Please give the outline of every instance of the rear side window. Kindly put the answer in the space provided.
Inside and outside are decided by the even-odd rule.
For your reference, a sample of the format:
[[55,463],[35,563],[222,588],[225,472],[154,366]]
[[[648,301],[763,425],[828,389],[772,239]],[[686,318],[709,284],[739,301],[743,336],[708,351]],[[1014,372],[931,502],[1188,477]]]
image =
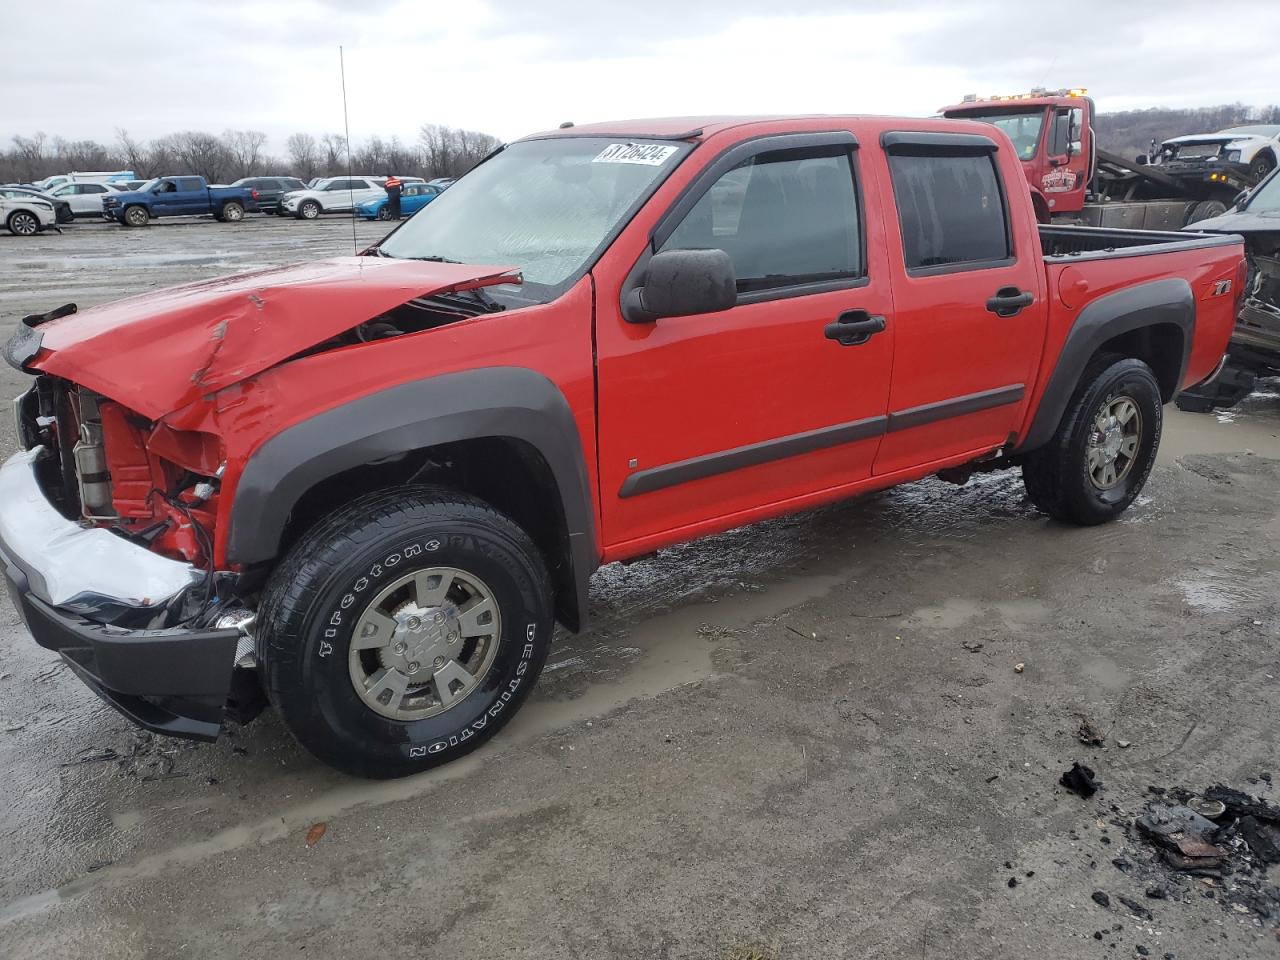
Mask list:
[[182,178],[177,181],[177,186],[178,190],[186,192],[197,191],[203,188],[200,180],[193,178]]
[[691,209],[660,249],[724,249],[733,261],[740,293],[812,283],[857,278],[863,274],[858,213],[852,166],[847,148],[820,148],[760,153],[721,175]]
[[902,234],[905,262],[909,271],[970,265],[974,269],[1010,260],[1011,252],[1006,206],[991,152],[959,152],[920,147],[895,148],[888,158]]

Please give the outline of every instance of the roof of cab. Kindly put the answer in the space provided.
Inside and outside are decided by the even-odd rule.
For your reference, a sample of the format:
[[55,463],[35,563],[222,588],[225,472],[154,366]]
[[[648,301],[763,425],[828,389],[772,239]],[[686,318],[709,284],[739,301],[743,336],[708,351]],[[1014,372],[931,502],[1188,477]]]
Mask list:
[[859,115],[797,114],[789,115],[697,116],[624,120],[578,125],[533,134],[521,139],[532,140],[559,137],[627,137],[632,138],[701,141],[729,129],[753,126],[769,126],[794,122],[809,125],[815,122],[827,121],[840,128],[855,124],[876,129],[953,130],[959,133],[967,127],[990,136],[991,126],[975,121],[949,120],[936,117],[913,118]]

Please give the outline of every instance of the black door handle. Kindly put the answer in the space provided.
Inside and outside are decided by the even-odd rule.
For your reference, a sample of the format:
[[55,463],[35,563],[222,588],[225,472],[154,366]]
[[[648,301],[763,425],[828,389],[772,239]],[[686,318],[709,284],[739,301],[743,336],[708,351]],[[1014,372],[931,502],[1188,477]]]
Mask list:
[[1000,317],[1013,317],[1034,302],[1033,293],[1020,291],[1017,287],[1010,286],[999,289],[986,303],[986,309]]
[[882,332],[886,329],[886,321],[884,316],[870,314],[866,311],[858,309],[847,311],[839,315],[835,322],[825,325],[824,334],[827,339],[836,341],[842,346],[860,345],[866,342],[875,334]]

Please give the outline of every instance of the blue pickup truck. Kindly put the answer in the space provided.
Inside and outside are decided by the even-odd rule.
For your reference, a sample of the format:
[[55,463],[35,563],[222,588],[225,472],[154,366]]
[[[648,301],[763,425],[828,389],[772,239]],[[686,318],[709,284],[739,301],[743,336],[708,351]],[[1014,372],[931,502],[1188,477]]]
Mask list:
[[221,222],[239,222],[247,212],[258,210],[257,193],[251,188],[210,186],[203,177],[196,176],[156,177],[134,191],[110,193],[103,196],[103,218],[134,227],[144,226],[154,217],[187,216],[211,214]]

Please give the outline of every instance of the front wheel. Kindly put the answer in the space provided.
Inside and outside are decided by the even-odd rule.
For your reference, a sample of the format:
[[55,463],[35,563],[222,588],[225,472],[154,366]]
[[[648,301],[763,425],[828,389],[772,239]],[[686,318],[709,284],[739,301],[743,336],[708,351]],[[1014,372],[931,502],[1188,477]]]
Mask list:
[[1255,180],[1259,182],[1267,176],[1276,165],[1275,157],[1268,151],[1262,151],[1250,162],[1250,174]]
[[140,227],[144,226],[149,222],[150,216],[146,208],[138,205],[126,207],[123,221],[126,226],[135,227]]
[[1058,520],[1080,525],[1096,525],[1114,518],[1128,508],[1144,486],[1154,463],[1162,430],[1162,397],[1152,369],[1138,359],[1098,358],[1087,368],[1053,438],[1043,447],[1027,455],[1021,467],[1028,496],[1039,509]]
[[261,602],[259,647],[267,693],[298,742],[324,762],[353,775],[381,778],[404,776],[460,757],[491,737],[515,713],[535,683],[547,654],[553,624],[550,581],[540,552],[520,526],[480,501],[442,488],[416,486],[359,498],[306,533],[271,577]]
[[389,221],[392,219],[389,207],[384,205],[384,206],[378,209],[376,219],[380,221]]
[[301,219],[312,220],[316,219],[321,212],[321,208],[318,202],[313,200],[308,200],[299,205],[297,213],[297,217]]
[[40,229],[39,220],[35,215],[26,210],[19,209],[11,213],[7,221],[7,228],[12,235],[28,237],[35,235]]

